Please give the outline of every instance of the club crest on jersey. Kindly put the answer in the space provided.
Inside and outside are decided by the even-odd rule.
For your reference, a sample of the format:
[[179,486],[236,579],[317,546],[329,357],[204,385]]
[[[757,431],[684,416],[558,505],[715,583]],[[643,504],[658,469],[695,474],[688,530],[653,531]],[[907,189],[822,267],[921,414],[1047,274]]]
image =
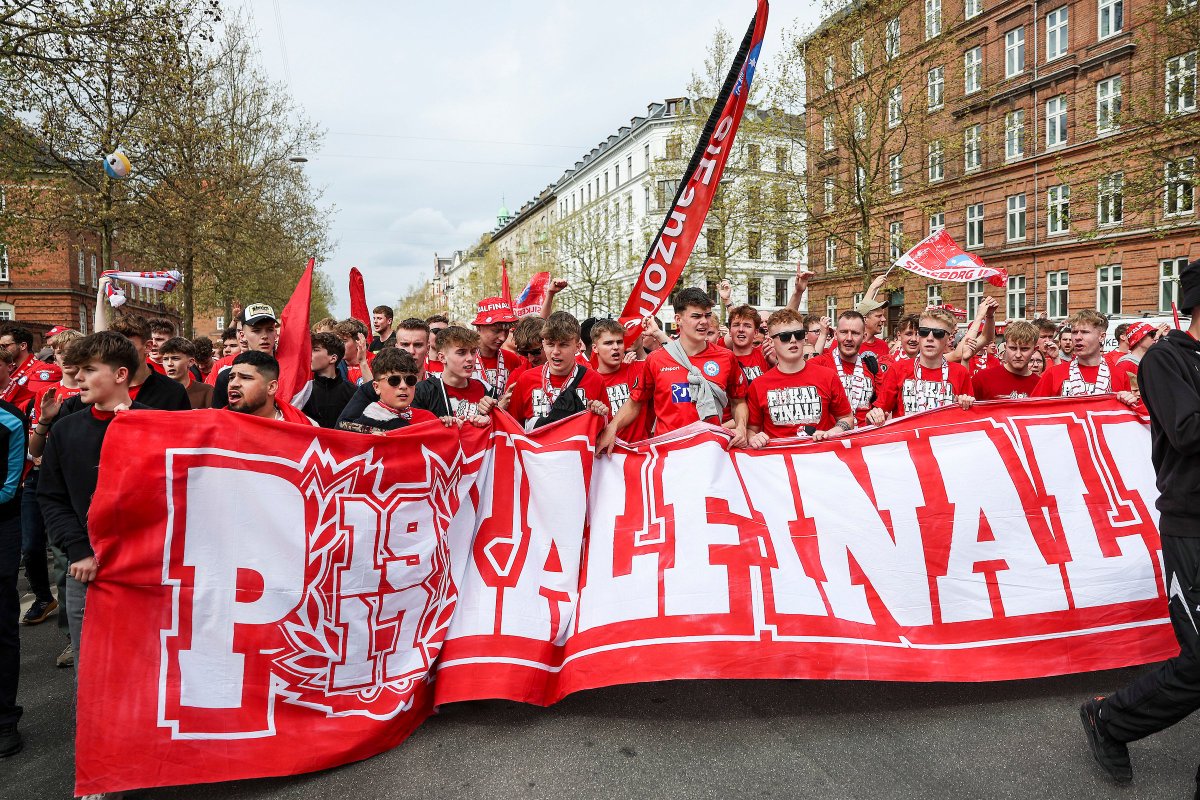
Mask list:
[[38,372],[38,379],[42,381],[48,381],[50,378],[50,372],[46,370],[43,370]]
[[28,380],[28,376],[23,376],[17,381],[18,385],[22,386],[26,385],[26,384]]
[[710,360],[705,362],[702,369],[705,375],[709,377],[714,377],[718,375],[720,371],[720,365],[714,360]]

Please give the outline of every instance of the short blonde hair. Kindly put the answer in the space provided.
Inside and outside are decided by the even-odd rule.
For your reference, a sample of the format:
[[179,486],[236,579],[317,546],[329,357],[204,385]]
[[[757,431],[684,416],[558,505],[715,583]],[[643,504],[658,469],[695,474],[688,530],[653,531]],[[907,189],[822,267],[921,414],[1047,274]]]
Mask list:
[[1108,327],[1108,318],[1097,311],[1090,309],[1084,309],[1071,316],[1067,321],[1072,330],[1081,325],[1091,327],[1101,331],[1106,331]]
[[1039,338],[1039,330],[1032,323],[1024,321],[1017,321],[1007,325],[1004,334],[1004,342],[1025,345],[1032,345],[1036,344]]
[[85,337],[82,333],[73,329],[69,329],[61,331],[48,339],[45,343],[53,349],[64,349],[69,346],[72,342]]
[[927,308],[920,315],[921,320],[929,319],[934,320],[946,326],[946,329],[952,333],[956,331],[958,322],[954,315],[950,312],[941,308]]

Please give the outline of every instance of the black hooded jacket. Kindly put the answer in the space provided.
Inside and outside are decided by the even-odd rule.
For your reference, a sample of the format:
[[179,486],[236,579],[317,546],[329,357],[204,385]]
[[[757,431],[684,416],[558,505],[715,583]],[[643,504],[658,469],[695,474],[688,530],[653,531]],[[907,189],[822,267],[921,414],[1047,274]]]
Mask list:
[[1172,330],[1148,350],[1139,365],[1138,382],[1142,398],[1151,416],[1152,457],[1160,496],[1156,504],[1161,514],[1160,532],[1167,535],[1200,537],[1200,343],[1185,331]]

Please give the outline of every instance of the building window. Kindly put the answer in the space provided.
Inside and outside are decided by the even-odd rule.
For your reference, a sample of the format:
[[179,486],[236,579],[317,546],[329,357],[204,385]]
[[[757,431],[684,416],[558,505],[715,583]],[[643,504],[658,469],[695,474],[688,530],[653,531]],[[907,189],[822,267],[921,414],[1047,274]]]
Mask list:
[[651,202],[651,189],[649,185],[643,185],[643,206],[645,211],[648,212],[652,209]]
[[1121,103],[1122,79],[1119,75],[1098,82],[1096,88],[1096,118],[1097,134],[1106,134],[1117,130],[1119,126],[1119,116],[1121,112]]
[[86,284],[85,257],[83,252],[79,251],[77,255],[77,260],[78,282],[81,286]]
[[1019,159],[1024,156],[1024,110],[1016,110],[1006,113],[1005,118],[1005,158],[1009,161]]
[[752,260],[757,260],[761,259],[761,232],[757,231],[750,231],[747,235],[747,257]]
[[939,66],[928,71],[927,78],[927,89],[928,109],[931,111],[942,108],[944,101],[944,67]]
[[832,90],[835,85],[835,58],[832,54],[825,57],[824,80],[824,85],[826,90]]
[[824,209],[826,213],[832,213],[835,209],[835,179],[831,177],[824,177],[823,192]]
[[940,34],[942,29],[942,5],[941,0],[925,0],[925,36],[926,40],[932,39]]
[[1046,19],[1046,61],[1051,61],[1067,54],[1068,50],[1068,7],[1064,6],[1047,14]]
[[850,48],[850,55],[852,74],[854,78],[862,77],[865,73],[865,67],[863,43],[863,39],[860,38],[853,41]]
[[749,305],[756,306],[760,305],[761,299],[760,295],[761,289],[761,278],[747,278],[747,302]]
[[775,278],[775,305],[781,307],[787,305],[789,290],[789,280],[786,278]]
[[0,243],[0,282],[8,282],[10,279],[9,262],[6,245]]
[[787,261],[790,257],[790,251],[788,235],[781,232],[776,234],[776,238],[775,257],[777,261]]
[[945,229],[945,216],[944,212],[938,212],[929,216],[929,236]]
[[865,296],[865,292],[859,292],[853,294],[851,303],[852,307],[856,309],[862,302]]
[[968,205],[966,211],[966,244],[967,248],[977,248],[983,246],[983,213],[984,207],[982,203]]
[[1025,54],[1025,34],[1023,26],[1009,31],[1005,34],[1005,77],[1010,78],[1024,72]]
[[898,86],[892,88],[889,92],[887,105],[888,128],[894,128],[900,125],[902,118],[902,88]]
[[902,158],[900,154],[895,154],[889,158],[889,189],[892,194],[899,194],[902,190]]
[[1196,111],[1197,50],[1171,58],[1166,61],[1165,77],[1166,83],[1166,110],[1168,114],[1187,113]]
[[837,270],[837,242],[836,237],[830,236],[826,238],[825,247],[825,272],[833,272]]
[[826,301],[826,316],[831,320],[837,320],[837,300],[835,296],[827,296]]
[[862,204],[862,198],[866,188],[866,169],[862,166],[857,166],[855,170],[855,190],[854,205],[859,208]]
[[5,302],[0,304],[0,321],[12,321],[16,319],[15,312],[15,305]]
[[775,150],[775,167],[777,172],[782,173],[788,172],[790,168],[788,148],[784,147],[777,147]]
[[761,147],[757,144],[748,144],[746,148],[746,169],[759,170],[761,166]]
[[978,312],[979,307],[985,295],[983,279],[966,282],[966,310],[968,319],[974,319]]
[[1097,198],[1098,198],[1097,221],[1098,226],[1110,226],[1119,225],[1123,220],[1123,173],[1118,172],[1101,178],[1098,183]]
[[979,169],[981,162],[980,148],[981,126],[977,124],[967,127],[964,131],[964,170],[969,171]]
[[1171,312],[1173,304],[1178,304],[1178,284],[1180,272],[1189,262],[1187,257],[1168,259],[1160,261],[1160,288],[1159,311],[1165,313]]
[[658,204],[657,208],[661,209],[666,208],[672,203],[678,191],[678,180],[664,180],[657,181],[658,195]]
[[1025,193],[1007,196],[1006,237],[1009,242],[1026,240],[1026,213],[1027,205]]
[[982,0],[965,0],[964,11],[964,17],[969,20],[982,13],[983,9]]
[[1006,304],[1007,320],[1026,319],[1026,276],[1009,276],[1007,281]]
[[835,149],[834,127],[834,120],[828,117],[822,119],[823,137],[823,147],[824,151],[828,152]]
[[722,229],[717,228],[704,230],[708,257],[718,257],[722,255],[724,250],[724,233]]
[[982,49],[977,46],[964,52],[964,94],[968,95],[980,90],[982,85]]
[[[603,174],[604,189],[604,193],[607,194],[610,189],[609,179],[609,175],[607,171]],[[598,190],[597,190],[599,195],[599,188]]]
[[1105,315],[1116,315],[1121,313],[1121,279],[1122,267],[1118,265],[1099,267],[1097,273],[1097,305],[1096,310]]
[[1194,177],[1195,157],[1188,157],[1165,163],[1164,172],[1164,210],[1166,215],[1171,216],[1191,214],[1194,210],[1194,196],[1195,192]]
[[1104,39],[1121,32],[1123,28],[1123,0],[1098,0],[1098,39]]
[[614,188],[619,188],[620,184],[620,164],[616,163],[613,168],[614,180]]
[[80,332],[86,335],[88,332],[88,317],[86,305],[81,304],[79,308],[79,328]]
[[627,194],[625,198],[626,220],[626,224],[628,225],[633,223],[633,203],[631,194]]
[[[97,286],[98,275],[97,272],[97,255],[91,255],[89,260],[92,283],[93,287]],[[81,274],[81,283],[83,278]]]
[[650,144],[644,144],[644,169],[649,171],[650,165]]
[[927,286],[927,307],[935,307],[943,305],[941,284],[931,284]]
[[[855,236],[853,254],[853,266],[861,268],[864,261],[864,238],[862,229],[855,231]],[[858,299],[852,304],[857,305]]]
[[1054,319],[1066,318],[1068,311],[1069,289],[1068,273],[1066,270],[1047,272],[1047,317]]
[[889,20],[886,27],[885,38],[885,55],[888,60],[892,60],[898,56],[900,52],[900,37],[901,33],[900,18],[896,17]]
[[889,223],[889,258],[893,263],[903,255],[904,251],[903,221],[893,221]]
[[944,150],[943,143],[939,140],[929,143],[927,160],[928,168],[928,179],[930,183],[941,181],[944,177]]
[[1070,187],[1066,185],[1060,185],[1049,188],[1047,194],[1047,235],[1063,234],[1070,231],[1070,212],[1069,208],[1070,192]]
[[1067,98],[1065,94],[1050,99],[1046,104],[1046,140],[1045,147],[1048,149],[1065,145],[1067,141]]
[[866,113],[863,104],[855,104],[853,111],[853,117],[854,135],[855,139],[860,141],[864,139],[866,135]]
[[633,175],[633,168],[632,164],[633,160],[633,156],[628,154],[626,162],[626,167],[627,179],[632,179]]

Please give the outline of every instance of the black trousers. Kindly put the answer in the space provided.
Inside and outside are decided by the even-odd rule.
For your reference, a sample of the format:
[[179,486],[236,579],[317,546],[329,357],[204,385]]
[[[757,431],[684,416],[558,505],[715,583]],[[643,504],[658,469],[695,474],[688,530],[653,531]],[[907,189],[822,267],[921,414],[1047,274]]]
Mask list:
[[1181,649],[1181,653],[1107,698],[1102,714],[1110,734],[1119,741],[1130,742],[1167,728],[1185,718],[1200,707],[1200,537],[1171,535],[1163,530],[1161,538],[1171,623]]
[[21,527],[19,517],[14,516],[10,519],[0,521],[0,725],[15,724],[23,713],[21,707],[16,704],[20,667],[20,636],[19,632],[20,598],[18,588],[18,581],[21,558]]

